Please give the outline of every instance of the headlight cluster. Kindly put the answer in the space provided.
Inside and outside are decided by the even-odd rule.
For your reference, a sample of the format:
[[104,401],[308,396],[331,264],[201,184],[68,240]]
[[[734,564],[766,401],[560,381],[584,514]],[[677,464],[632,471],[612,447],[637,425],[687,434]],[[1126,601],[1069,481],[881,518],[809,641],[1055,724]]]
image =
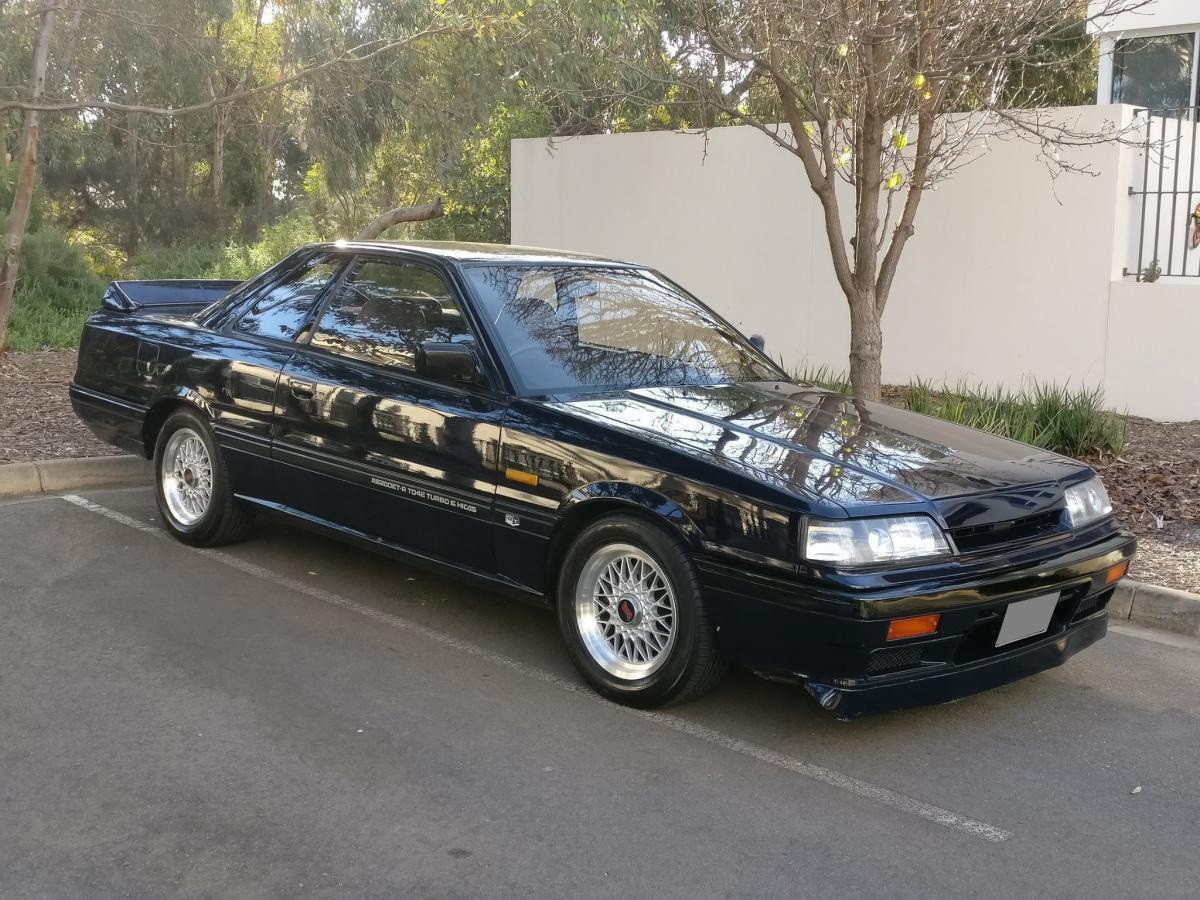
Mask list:
[[950,547],[939,527],[928,516],[915,515],[885,518],[836,520],[811,519],[805,530],[803,554],[808,561],[848,565],[866,565],[949,555]]
[[[943,531],[931,517],[924,515],[835,520],[827,519],[809,519],[805,526],[802,541],[802,556],[806,561],[844,566],[862,566],[933,558],[951,555],[952,550]],[[1072,528],[1077,529],[1110,515],[1114,509],[1099,476],[1068,488],[1064,491],[1068,518]]]
[[1100,478],[1095,476],[1092,479],[1066,489],[1065,496],[1068,515],[1072,528],[1078,528],[1104,517],[1112,513],[1112,504]]

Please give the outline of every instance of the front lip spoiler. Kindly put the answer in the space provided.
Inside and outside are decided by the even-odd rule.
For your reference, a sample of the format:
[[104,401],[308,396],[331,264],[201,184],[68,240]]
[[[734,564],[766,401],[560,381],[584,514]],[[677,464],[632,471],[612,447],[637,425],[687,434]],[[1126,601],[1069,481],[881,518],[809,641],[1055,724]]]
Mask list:
[[1053,636],[1002,654],[931,673],[915,673],[911,678],[890,680],[884,684],[844,686],[811,680],[805,683],[805,688],[823,708],[842,721],[868,715],[922,706],[946,703],[1013,682],[1062,664],[1073,655],[1101,639],[1107,632],[1107,612],[1103,611]]

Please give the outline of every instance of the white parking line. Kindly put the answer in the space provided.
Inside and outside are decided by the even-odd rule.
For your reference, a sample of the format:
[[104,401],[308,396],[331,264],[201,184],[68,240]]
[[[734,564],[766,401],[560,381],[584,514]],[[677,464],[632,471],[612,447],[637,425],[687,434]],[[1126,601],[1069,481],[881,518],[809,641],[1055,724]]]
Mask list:
[[[1012,832],[921,801],[874,784],[729,735],[669,713],[637,710],[611,703],[581,684],[484,648],[449,634],[285,576],[222,551],[176,544],[231,568],[287,588],[323,602],[422,637],[619,711],[639,717],[705,742],[777,767],[860,797],[990,842],[1002,842],[1013,837]],[[61,499],[155,538],[168,538],[166,531],[76,495],[65,495]]]

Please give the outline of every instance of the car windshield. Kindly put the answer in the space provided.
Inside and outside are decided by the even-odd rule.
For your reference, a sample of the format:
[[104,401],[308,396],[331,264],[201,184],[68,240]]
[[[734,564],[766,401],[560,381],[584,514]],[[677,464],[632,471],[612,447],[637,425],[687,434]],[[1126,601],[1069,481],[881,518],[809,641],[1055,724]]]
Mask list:
[[601,266],[508,264],[467,266],[465,272],[524,393],[531,394],[689,384],[720,384],[781,379],[785,376],[728,324],[680,289],[647,270]]

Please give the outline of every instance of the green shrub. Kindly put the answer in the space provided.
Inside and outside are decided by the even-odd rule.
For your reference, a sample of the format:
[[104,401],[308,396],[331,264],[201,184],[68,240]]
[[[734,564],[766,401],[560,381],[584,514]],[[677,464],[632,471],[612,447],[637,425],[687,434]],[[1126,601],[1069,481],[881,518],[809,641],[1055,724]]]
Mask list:
[[61,232],[50,226],[43,227],[26,235],[23,242],[18,280],[9,327],[8,350],[28,350],[77,346],[84,319],[100,306],[105,282],[93,272],[83,249],[68,242]]
[[226,246],[219,260],[204,273],[204,277],[239,279],[248,279],[274,264],[302,245],[327,240],[326,236],[319,233],[316,224],[310,216],[296,214],[282,219],[273,225],[264,228],[257,240],[250,244],[232,243]]
[[169,247],[158,246],[145,248],[130,260],[127,267],[126,278],[145,280],[204,277],[219,266],[226,251],[226,246],[218,241],[198,244]]
[[[1030,381],[1020,390],[974,387],[961,383],[953,388],[943,387],[935,389],[930,381],[915,379],[905,388],[885,388],[885,397],[894,405],[1070,456],[1090,456],[1119,453],[1124,445],[1126,428],[1124,418],[1104,407],[1103,392],[1099,389],[1076,389]],[[796,380],[840,393],[852,394],[852,387],[844,370],[838,371],[827,365],[815,366],[805,365],[795,373]]]
[[1031,381],[1026,388],[1015,391],[1003,388],[970,387],[964,384],[935,391],[928,381],[914,380],[902,392],[901,405],[915,411],[1071,456],[1089,456],[1106,453],[1119,453],[1125,442],[1125,422],[1120,415],[1105,409],[1102,390],[1053,385]]
[[130,261],[128,277],[137,279],[198,278],[247,279],[276,263],[301,245],[325,240],[310,216],[293,215],[265,228],[254,242],[212,242],[179,246],[146,248]]

